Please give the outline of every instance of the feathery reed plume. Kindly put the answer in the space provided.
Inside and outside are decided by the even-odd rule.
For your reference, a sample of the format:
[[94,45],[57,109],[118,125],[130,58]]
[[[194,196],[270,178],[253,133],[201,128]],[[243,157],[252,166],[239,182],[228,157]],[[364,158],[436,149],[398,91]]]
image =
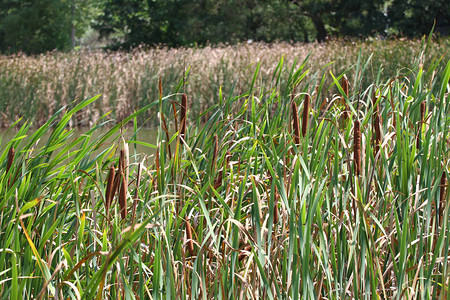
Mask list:
[[304,138],[305,134],[306,136],[309,117],[310,99],[310,95],[306,93],[305,97],[303,110],[302,121],[302,135]]
[[114,193],[113,189],[115,176],[115,168],[113,164],[110,168],[107,181],[107,186],[105,196],[105,206],[107,217],[109,214],[109,212],[112,200],[114,196],[113,191]]
[[216,133],[214,136],[214,146],[212,162],[211,167],[211,172],[215,172],[214,171],[216,168],[216,162],[218,151],[218,137]]
[[215,181],[214,182],[214,189],[215,189],[219,188],[222,184],[223,177],[223,173],[225,170],[227,165],[228,165],[231,158],[231,154],[228,150],[226,153],[226,156],[224,164],[221,170],[220,170],[218,175]]
[[182,95],[181,103],[180,116],[180,136],[184,142],[185,137],[186,127],[186,119],[187,101],[187,96],[184,92]]
[[[10,170],[12,166],[14,160],[15,154],[15,150],[12,146],[9,150],[8,154],[7,163],[6,173],[8,173]],[[11,184],[11,178],[13,178],[13,174],[12,176],[11,174],[8,180],[8,186],[12,185]]]
[[292,100],[291,107],[292,109],[293,125],[294,141],[296,145],[299,145],[300,143],[300,136],[299,119],[298,114],[297,105],[294,100],[293,102]]
[[443,224],[442,223],[444,210],[445,208],[446,188],[447,182],[446,171],[444,170],[441,176],[440,185],[440,190],[439,209],[439,225]]
[[128,188],[126,176],[125,165],[125,151],[121,149],[120,153],[119,164],[119,177],[121,181],[120,183],[119,198],[119,206],[122,219],[126,219],[127,209],[126,204],[127,188]]
[[186,244],[188,252],[189,252],[190,256],[194,256],[195,255],[194,248],[193,238],[192,231],[189,218],[187,218],[186,221],[186,230],[187,244]]
[[354,156],[355,172],[357,176],[359,176],[361,171],[361,132],[360,123],[357,118],[356,120],[355,118],[354,125]]
[[374,141],[374,147],[375,149],[374,156],[376,156],[380,149],[381,137],[381,124],[379,114],[379,109],[377,101],[376,92],[375,92],[372,100],[373,102],[373,114],[372,125],[372,129],[375,134]]
[[420,139],[422,130],[422,125],[424,121],[425,116],[426,104],[424,100],[420,105],[420,119],[418,123],[418,131],[417,135],[416,144],[417,149],[419,149],[421,140]]
[[[349,83],[347,78],[345,74],[342,78],[341,82],[341,86],[346,97],[348,98],[349,92]],[[344,95],[342,95],[341,99],[341,103],[345,105],[345,109],[343,115],[344,120],[348,119],[349,117],[349,111],[348,106],[345,100]]]

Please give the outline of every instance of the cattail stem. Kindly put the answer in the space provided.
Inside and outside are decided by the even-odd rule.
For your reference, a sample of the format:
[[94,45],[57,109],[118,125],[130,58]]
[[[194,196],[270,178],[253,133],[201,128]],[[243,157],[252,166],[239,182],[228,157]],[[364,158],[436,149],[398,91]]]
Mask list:
[[306,136],[308,123],[309,118],[310,100],[310,95],[306,93],[305,97],[303,110],[302,121],[302,135],[303,137]]
[[361,133],[360,122],[356,119],[354,122],[354,166],[356,175],[359,176],[361,173]]
[[292,110],[293,126],[294,141],[296,145],[299,145],[300,143],[300,134],[299,121],[297,105],[294,101],[292,101],[291,106]]

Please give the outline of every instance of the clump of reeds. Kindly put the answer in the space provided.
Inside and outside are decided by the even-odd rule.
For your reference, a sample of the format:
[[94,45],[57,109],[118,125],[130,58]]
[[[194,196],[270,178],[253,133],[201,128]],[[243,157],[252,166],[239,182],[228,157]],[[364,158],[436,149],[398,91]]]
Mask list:
[[300,144],[300,134],[299,121],[297,105],[294,100],[291,102],[292,116],[293,121],[292,125],[293,127],[294,141],[297,146],[298,145]]
[[310,95],[308,94],[305,95],[304,103],[302,119],[302,135],[303,137],[306,135],[307,131],[308,122],[309,118],[310,100]]
[[354,129],[353,127],[354,133],[354,144],[353,148],[354,156],[354,169],[357,176],[361,175],[361,132],[360,123],[358,119],[355,119],[354,124]]

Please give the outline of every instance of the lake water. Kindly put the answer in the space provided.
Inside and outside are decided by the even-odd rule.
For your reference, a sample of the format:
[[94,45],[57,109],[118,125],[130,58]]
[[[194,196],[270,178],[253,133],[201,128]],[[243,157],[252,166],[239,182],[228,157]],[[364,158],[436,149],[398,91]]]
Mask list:
[[[157,130],[150,128],[140,128],[137,134],[137,141],[140,141],[154,145],[156,145],[157,139]],[[134,152],[149,155],[153,154],[157,151],[153,148],[137,144],[130,143],[129,146],[130,151],[130,155],[135,153]],[[3,150],[6,144],[13,139],[17,132],[17,131],[10,130],[8,133],[4,130],[0,132],[1,139],[0,150]],[[108,128],[100,128],[94,132],[92,136],[91,141],[92,142],[98,137],[108,132]],[[87,132],[90,128],[77,128],[74,132],[71,138],[74,139],[79,136]],[[127,142],[133,135],[133,128],[128,128],[123,131],[124,138]],[[39,142],[38,146],[45,145],[52,131],[53,130],[49,130],[42,138]],[[113,139],[112,138],[106,141],[105,147],[109,146]],[[27,135],[30,136],[34,131],[30,130]],[[117,134],[113,136],[114,138]]]

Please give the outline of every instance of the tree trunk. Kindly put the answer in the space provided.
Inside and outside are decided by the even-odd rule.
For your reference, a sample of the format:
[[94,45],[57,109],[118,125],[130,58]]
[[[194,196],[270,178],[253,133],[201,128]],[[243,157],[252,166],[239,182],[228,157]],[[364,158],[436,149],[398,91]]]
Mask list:
[[310,17],[314,25],[317,32],[316,35],[316,40],[320,43],[325,41],[328,35],[327,31],[326,30],[325,25],[322,19],[319,15],[315,15]]

